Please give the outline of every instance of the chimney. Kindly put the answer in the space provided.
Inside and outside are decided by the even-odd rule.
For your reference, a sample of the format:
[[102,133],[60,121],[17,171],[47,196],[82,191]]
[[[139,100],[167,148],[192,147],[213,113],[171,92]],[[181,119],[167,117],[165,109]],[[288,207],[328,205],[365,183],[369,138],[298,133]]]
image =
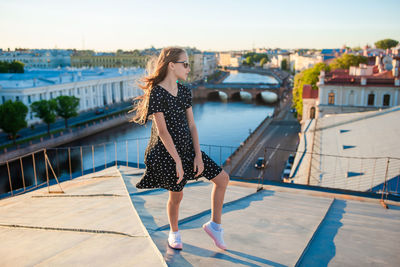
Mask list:
[[380,56],[376,56],[375,65],[379,66],[381,64],[381,60]]
[[392,71],[393,77],[398,77],[399,75],[399,68],[397,67],[393,67]]
[[368,45],[366,45],[363,50],[363,56],[364,56],[368,57],[368,47],[369,49]]
[[319,78],[319,82],[317,82],[321,85],[325,84],[324,83],[325,76],[325,72],[326,71],[322,70],[320,72]]
[[367,80],[366,77],[361,77],[361,85],[366,85],[367,84]]
[[393,77],[397,77],[399,74],[399,61],[398,61],[394,59],[392,61],[392,71]]

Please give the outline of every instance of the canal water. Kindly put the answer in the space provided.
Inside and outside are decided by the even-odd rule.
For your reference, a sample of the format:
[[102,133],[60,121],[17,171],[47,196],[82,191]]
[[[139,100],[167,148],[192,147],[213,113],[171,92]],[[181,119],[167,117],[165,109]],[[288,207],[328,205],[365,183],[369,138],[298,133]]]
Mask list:
[[224,83],[263,83],[274,84],[278,84],[278,82],[274,77],[265,75],[250,73],[244,73],[236,71],[231,71],[229,75],[223,82]]
[[[48,153],[51,164],[57,177],[69,177],[71,172],[77,176],[86,170],[98,169],[114,164],[115,160],[125,163],[127,161],[135,165],[139,163],[143,167],[145,149],[149,140],[152,122],[150,120],[146,126],[130,123],[126,123],[119,126],[61,146],[57,148],[49,149]],[[256,103],[207,101],[205,102],[193,101],[193,113],[199,135],[199,141],[203,150],[221,166],[232,153],[267,116],[273,116],[274,107]],[[26,186],[35,184],[32,159],[23,159],[24,167],[24,177]],[[22,182],[20,162],[16,162],[11,165],[13,189],[21,187]],[[39,183],[45,180],[46,175],[43,155],[36,155],[35,166]],[[234,79],[247,83],[250,81],[259,82],[259,74],[238,73]],[[8,184],[7,170],[3,168],[0,172],[2,177],[0,186],[1,193],[7,192]],[[268,82],[272,82],[274,78],[270,76]],[[49,170],[51,179],[53,176],[51,170]],[[68,163],[71,157],[71,164]]]

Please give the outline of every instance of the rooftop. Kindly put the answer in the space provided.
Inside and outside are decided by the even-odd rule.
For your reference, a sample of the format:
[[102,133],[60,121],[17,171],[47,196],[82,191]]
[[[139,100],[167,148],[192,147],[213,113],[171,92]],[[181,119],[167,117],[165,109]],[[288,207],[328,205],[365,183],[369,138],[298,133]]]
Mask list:
[[[324,81],[324,85],[335,85],[358,86],[378,86],[387,87],[400,86],[400,84],[396,85],[395,80],[400,78],[398,71],[396,76],[393,75],[394,71],[384,70],[380,72],[378,71],[378,67],[374,66],[372,69],[372,74],[368,75],[362,75],[363,72],[358,72],[355,70],[351,69],[351,72],[349,74],[349,70],[341,69],[337,69],[329,72],[325,74]],[[362,85],[362,79],[365,79],[365,85]],[[351,75],[355,73],[359,75]],[[367,73],[367,71],[364,72]]]
[[65,67],[67,68],[47,69],[39,69],[29,68],[25,69],[25,73],[0,73],[0,88],[5,89],[21,89],[54,85],[93,80],[123,76],[143,74],[143,69],[134,67],[130,68],[77,68]]
[[[380,190],[386,178],[389,183],[389,190],[399,193],[400,145],[398,138],[400,130],[400,123],[394,123],[400,121],[400,106],[390,108],[376,111],[359,112],[340,114],[328,114],[320,119],[305,123],[309,126],[302,135],[298,149],[302,151],[306,150],[310,151],[314,139],[314,149],[312,159],[308,153],[307,156],[297,152],[292,175],[296,183],[307,184],[308,169],[311,169],[310,184],[315,185],[361,191],[374,190]],[[311,159],[312,167],[308,166]],[[389,156],[391,162],[387,163]]]
[[[223,211],[222,223],[228,247],[226,251],[218,249],[200,226],[210,218],[211,193],[212,183],[204,179],[189,182],[185,187],[183,200],[181,204],[179,226],[184,244],[182,252],[168,248],[166,241],[169,228],[165,207],[169,192],[163,189],[139,190],[134,187],[144,170],[121,166],[112,168],[61,183],[64,194],[47,193],[47,187],[0,201],[0,237],[3,239],[0,254],[4,266],[27,265],[71,265],[166,266],[324,266],[398,266],[400,259],[398,248],[400,236],[400,207],[398,202],[388,201],[389,209],[384,209],[376,199],[330,193],[314,190],[267,185],[259,192],[254,184],[231,181],[227,189]],[[50,187],[51,191],[60,190],[57,184]]]

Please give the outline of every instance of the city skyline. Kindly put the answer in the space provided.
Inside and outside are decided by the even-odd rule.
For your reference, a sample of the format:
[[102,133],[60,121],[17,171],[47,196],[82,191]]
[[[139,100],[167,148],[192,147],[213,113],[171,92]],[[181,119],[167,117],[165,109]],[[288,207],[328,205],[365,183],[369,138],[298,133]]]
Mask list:
[[174,45],[192,47],[202,50],[227,51],[232,50],[245,50],[255,48],[281,48],[285,49],[308,48],[339,48],[344,45],[352,47],[370,45],[379,40],[388,38],[400,40],[400,16],[395,15],[400,6],[397,1],[389,0],[381,1],[379,5],[371,1],[351,1],[322,2],[314,0],[304,1],[300,3],[292,0],[281,3],[269,1],[238,1],[232,2],[224,1],[212,2],[208,0],[201,3],[193,1],[170,1],[168,5],[161,1],[152,1],[146,2],[117,0],[113,1],[87,1],[83,2],[73,1],[56,3],[46,0],[32,2],[24,0],[11,1],[13,2],[0,1],[0,32],[2,39],[0,46],[3,50],[19,48],[70,49],[88,49],[98,51],[107,51],[143,49],[153,46],[157,48]]

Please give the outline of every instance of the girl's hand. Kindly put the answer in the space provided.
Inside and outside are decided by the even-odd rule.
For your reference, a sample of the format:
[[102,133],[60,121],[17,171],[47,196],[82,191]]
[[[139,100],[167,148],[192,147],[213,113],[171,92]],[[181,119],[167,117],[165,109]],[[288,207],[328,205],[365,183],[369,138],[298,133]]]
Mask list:
[[178,185],[182,180],[184,175],[184,171],[183,169],[181,160],[178,160],[176,163],[176,169],[177,177],[179,177],[178,181],[177,182]]
[[202,158],[202,156],[200,155],[196,155],[194,159],[194,167],[195,177],[196,177],[201,174],[204,170],[204,164]]

